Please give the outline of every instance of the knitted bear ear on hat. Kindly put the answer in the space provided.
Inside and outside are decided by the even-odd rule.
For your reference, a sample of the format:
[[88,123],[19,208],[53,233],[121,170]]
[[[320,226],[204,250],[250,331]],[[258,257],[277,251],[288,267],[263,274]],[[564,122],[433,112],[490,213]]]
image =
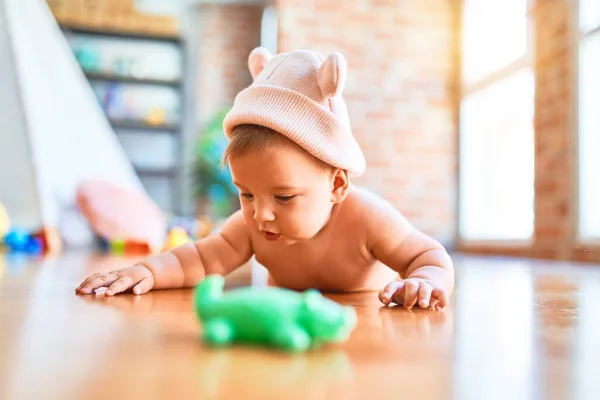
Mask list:
[[345,85],[347,66],[346,58],[340,53],[334,52],[327,57],[319,69],[317,75],[317,82],[323,96],[327,99],[332,98],[342,93]]
[[253,79],[265,68],[269,60],[272,56],[269,50],[263,47],[256,47],[250,54],[248,60],[248,65],[251,75]]

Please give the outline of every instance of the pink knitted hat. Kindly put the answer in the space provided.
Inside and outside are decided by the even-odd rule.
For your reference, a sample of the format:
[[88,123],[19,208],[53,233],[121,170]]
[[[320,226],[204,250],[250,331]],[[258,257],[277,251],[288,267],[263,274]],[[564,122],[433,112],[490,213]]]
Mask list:
[[231,132],[235,126],[243,124],[255,124],[270,128],[284,135],[299,145],[312,155],[333,166],[348,170],[350,175],[361,175],[367,166],[361,149],[353,136],[345,103],[341,95],[345,84],[347,65],[344,56],[339,53],[333,53],[326,58],[317,52],[301,50],[278,54],[274,56],[265,48],[255,48],[249,55],[248,64],[254,82],[237,95],[232,108],[226,116],[223,127],[227,137],[231,139]]

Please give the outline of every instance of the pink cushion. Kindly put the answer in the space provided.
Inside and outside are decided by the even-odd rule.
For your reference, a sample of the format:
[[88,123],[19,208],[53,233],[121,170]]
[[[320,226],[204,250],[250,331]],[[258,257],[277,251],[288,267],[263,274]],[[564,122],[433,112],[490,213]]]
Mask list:
[[79,185],[77,193],[77,201],[82,213],[87,219],[93,231],[107,241],[118,240],[132,241],[141,244],[146,244],[153,249],[159,249],[162,244],[166,230],[166,218],[158,207],[147,194],[118,186],[109,182],[101,181],[85,181]]

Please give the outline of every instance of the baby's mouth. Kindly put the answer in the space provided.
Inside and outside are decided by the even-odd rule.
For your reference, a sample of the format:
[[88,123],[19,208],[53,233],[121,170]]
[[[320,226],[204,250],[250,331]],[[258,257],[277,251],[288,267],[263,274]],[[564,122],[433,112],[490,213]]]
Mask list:
[[267,240],[271,241],[275,241],[278,240],[281,236],[281,234],[279,234],[267,231],[262,231],[262,232]]

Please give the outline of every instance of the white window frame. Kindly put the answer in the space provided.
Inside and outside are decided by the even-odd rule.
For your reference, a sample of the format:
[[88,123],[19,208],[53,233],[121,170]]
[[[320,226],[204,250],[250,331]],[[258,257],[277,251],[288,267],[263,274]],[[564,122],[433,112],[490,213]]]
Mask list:
[[572,108],[572,132],[575,132],[574,137],[574,143],[572,153],[575,167],[573,170],[573,194],[572,201],[574,213],[573,216],[573,226],[576,242],[581,245],[587,245],[600,246],[600,237],[596,238],[582,237],[580,227],[581,214],[580,205],[580,181],[581,161],[579,151],[580,128],[579,119],[580,112],[579,103],[580,73],[579,75],[580,61],[580,50],[583,41],[592,36],[600,35],[600,23],[596,26],[586,31],[582,31],[580,27],[580,0],[574,2],[572,13],[573,39],[572,47],[573,51],[572,63],[573,77],[572,85],[573,89]]
[[[523,56],[499,69],[496,70],[475,82],[466,84],[462,74],[463,59],[460,60],[460,67],[457,74],[460,84],[460,92],[458,98],[456,113],[456,119],[458,123],[459,134],[457,147],[459,154],[461,150],[460,146],[461,126],[460,112],[463,100],[468,95],[500,82],[509,77],[520,70],[527,69],[531,69],[535,80],[535,72],[534,68],[535,56],[535,26],[533,12],[535,0],[526,0],[527,4],[527,17],[528,21],[527,26],[528,35],[527,42],[527,50]],[[492,240],[484,239],[464,239],[461,235],[460,229],[461,219],[461,214],[460,210],[461,206],[462,190],[460,182],[460,158],[459,156],[457,180],[457,194],[456,213],[457,217],[456,234],[456,240],[459,246],[470,246],[468,245],[499,247],[521,247],[525,248],[531,246],[534,241],[534,233],[528,239],[496,239]],[[463,8],[466,0],[461,0],[460,25],[462,30],[464,18]]]

